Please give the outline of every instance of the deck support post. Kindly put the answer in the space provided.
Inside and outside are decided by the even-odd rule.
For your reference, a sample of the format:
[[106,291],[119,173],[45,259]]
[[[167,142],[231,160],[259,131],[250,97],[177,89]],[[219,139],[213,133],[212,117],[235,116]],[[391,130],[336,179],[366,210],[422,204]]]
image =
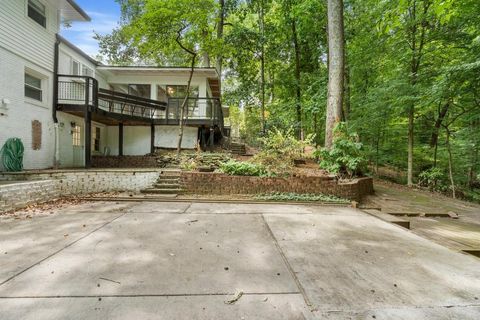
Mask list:
[[123,128],[123,123],[119,123],[119,139],[118,154],[119,156],[123,156],[123,133],[124,135]]
[[154,140],[155,142],[155,127],[154,123],[151,123],[151,135],[150,148],[150,152],[152,155],[155,151]]
[[85,148],[84,152],[85,160],[85,168],[91,168],[91,141],[92,143],[91,134],[92,129],[91,126],[91,111],[89,106],[90,86],[90,79],[87,77],[85,85],[85,90],[84,121],[85,128],[84,143]]

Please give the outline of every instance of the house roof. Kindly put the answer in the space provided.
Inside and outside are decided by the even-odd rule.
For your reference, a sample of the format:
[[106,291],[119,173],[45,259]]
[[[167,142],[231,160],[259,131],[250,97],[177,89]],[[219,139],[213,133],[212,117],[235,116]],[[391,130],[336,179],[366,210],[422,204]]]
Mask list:
[[[125,75],[142,74],[147,75],[157,73],[161,71],[165,73],[178,74],[183,74],[191,72],[189,67],[182,67],[144,66],[117,66],[99,65],[96,70],[106,71],[115,75]],[[210,78],[218,78],[218,74],[215,68],[199,67],[195,67],[195,74],[205,75]]]
[[65,21],[91,21],[91,19],[85,11],[73,0],[57,0],[54,2],[57,2],[60,12],[60,14]]

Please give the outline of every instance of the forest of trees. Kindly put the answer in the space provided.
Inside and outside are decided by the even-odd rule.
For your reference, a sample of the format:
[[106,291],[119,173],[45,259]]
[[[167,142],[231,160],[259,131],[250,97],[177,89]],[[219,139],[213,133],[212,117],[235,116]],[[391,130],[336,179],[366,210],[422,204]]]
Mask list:
[[211,66],[221,70],[223,104],[229,106],[233,125],[239,126],[242,138],[249,144],[256,145],[258,137],[272,128],[283,130],[294,129],[299,139],[314,133],[317,146],[323,146],[325,141],[328,79],[329,61],[328,30],[338,30],[328,20],[332,21],[327,9],[339,3],[343,7],[344,36],[339,38],[343,43],[340,53],[343,57],[343,87],[340,116],[350,130],[357,132],[372,171],[399,172],[396,178],[399,182],[412,184],[421,182],[441,191],[480,199],[479,187],[480,97],[480,0],[400,0],[396,1],[350,0],[320,0],[119,0],[122,10],[122,23],[112,34],[99,38],[104,61],[115,64],[136,63]]

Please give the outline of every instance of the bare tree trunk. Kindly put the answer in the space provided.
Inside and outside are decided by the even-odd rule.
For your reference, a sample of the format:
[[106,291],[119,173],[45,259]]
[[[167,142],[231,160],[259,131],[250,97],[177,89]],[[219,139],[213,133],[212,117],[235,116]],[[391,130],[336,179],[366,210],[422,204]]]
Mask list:
[[[412,90],[414,90],[417,83],[421,60],[426,39],[426,30],[428,26],[426,19],[427,13],[431,4],[431,1],[423,1],[422,15],[420,21],[418,21],[419,15],[417,12],[417,0],[413,0],[410,7],[408,9],[408,15],[410,22],[409,32],[407,41],[411,50],[410,80]],[[407,173],[407,182],[408,186],[413,186],[413,163],[414,141],[414,124],[415,102],[411,102],[410,106],[408,106],[408,142]]]
[[446,129],[447,134],[446,141],[447,149],[449,156],[449,176],[451,184],[452,193],[452,197],[455,199],[456,198],[455,185],[453,177],[453,172],[452,155],[450,141],[450,131],[447,127]]
[[261,71],[260,69],[261,77],[261,113],[262,129],[262,133],[265,134],[266,132],[265,108],[265,44],[264,15],[264,1],[262,0],[260,4],[259,13],[259,25],[261,41],[261,58],[260,56],[261,64]]
[[407,169],[407,185],[412,187],[413,183],[413,165],[414,131],[414,106],[415,105],[411,104],[408,110],[408,146]]
[[192,55],[191,60],[191,64],[188,82],[187,81],[186,95],[182,103],[180,111],[179,123],[178,132],[177,147],[177,151],[176,158],[179,159],[180,157],[181,148],[183,137],[184,128],[185,120],[188,116],[188,110],[185,110],[186,106],[188,106],[188,101],[190,93],[191,82],[193,77],[195,65],[196,57],[197,57],[196,53]]
[[345,95],[344,99],[343,120],[344,121],[348,121],[351,108],[350,95],[350,82],[349,67],[348,62],[347,55],[345,55],[345,68],[344,85],[344,89]]
[[300,58],[300,49],[298,40],[298,36],[296,28],[296,23],[295,18],[291,18],[291,22],[292,36],[293,40],[295,56],[295,74],[296,108],[296,114],[297,118],[298,130],[297,134],[299,139],[303,141],[304,137],[304,131],[302,117],[301,92],[301,81]]
[[332,145],[333,141],[333,130],[337,123],[341,122],[341,117],[343,104],[344,82],[344,37],[343,14],[343,0],[328,0],[328,68],[329,75],[328,80],[328,91],[325,136],[325,147],[329,149]]
[[[217,39],[223,39],[224,28],[225,20],[225,0],[219,0],[219,6],[220,6],[218,19],[219,19],[217,27]],[[223,57],[221,53],[217,55],[216,62],[216,67],[219,77],[219,90],[221,90],[222,86],[222,77]]]

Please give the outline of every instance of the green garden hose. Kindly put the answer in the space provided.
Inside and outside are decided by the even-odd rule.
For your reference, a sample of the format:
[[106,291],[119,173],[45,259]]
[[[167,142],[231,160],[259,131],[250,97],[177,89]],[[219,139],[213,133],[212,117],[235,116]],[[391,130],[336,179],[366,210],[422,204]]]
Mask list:
[[5,170],[11,172],[17,172],[23,170],[23,164],[24,146],[22,142],[19,138],[9,138],[5,143],[0,151],[2,164]]

